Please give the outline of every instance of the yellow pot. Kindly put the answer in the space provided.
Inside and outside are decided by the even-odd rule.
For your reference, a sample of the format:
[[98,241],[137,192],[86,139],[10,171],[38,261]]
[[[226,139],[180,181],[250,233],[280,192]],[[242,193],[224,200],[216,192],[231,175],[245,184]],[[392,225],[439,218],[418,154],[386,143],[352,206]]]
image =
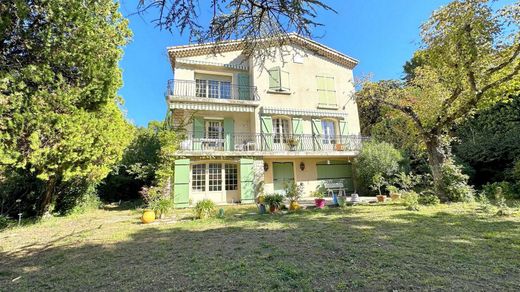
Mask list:
[[300,209],[300,206],[298,202],[296,201],[291,201],[289,205],[289,210],[293,211],[296,210]]
[[143,214],[141,218],[142,223],[147,224],[147,223],[151,223],[155,221],[155,212],[152,210],[148,210],[148,209],[143,211]]
[[392,201],[396,201],[400,200],[401,196],[401,194],[397,193],[391,193],[390,196],[392,200]]
[[265,201],[265,196],[261,195],[257,197],[257,200],[259,204],[263,204]]

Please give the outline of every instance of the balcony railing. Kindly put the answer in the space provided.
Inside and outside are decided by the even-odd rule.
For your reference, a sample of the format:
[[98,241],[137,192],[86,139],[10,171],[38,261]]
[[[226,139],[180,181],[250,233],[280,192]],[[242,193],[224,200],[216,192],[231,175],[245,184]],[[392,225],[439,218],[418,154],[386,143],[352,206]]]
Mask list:
[[260,134],[252,134],[248,133],[242,134],[211,133],[197,132],[191,132],[185,134],[180,146],[180,150],[185,151],[226,151],[249,152],[266,152],[309,151],[329,152],[356,151],[360,150],[363,142],[369,138],[356,135],[335,136],[304,134],[296,135]]
[[167,90],[166,95],[171,97],[200,98],[230,100],[237,100],[252,101],[259,100],[259,97],[256,86],[246,86],[229,83],[231,82],[208,80],[175,80],[173,79],[168,81]]

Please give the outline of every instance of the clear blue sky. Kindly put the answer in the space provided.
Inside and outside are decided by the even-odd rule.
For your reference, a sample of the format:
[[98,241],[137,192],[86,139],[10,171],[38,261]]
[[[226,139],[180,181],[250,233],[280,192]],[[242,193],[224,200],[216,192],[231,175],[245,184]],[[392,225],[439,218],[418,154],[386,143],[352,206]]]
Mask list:
[[[361,62],[356,68],[354,74],[359,77],[371,72],[376,80],[402,77],[402,66],[419,46],[419,27],[431,14],[434,10],[449,2],[445,0],[430,0],[426,1],[406,0],[331,0],[327,1],[338,13],[322,12],[317,20],[325,26],[316,30],[315,34],[320,37],[315,40],[357,59]],[[157,15],[151,14],[143,16],[131,15],[135,10],[137,1],[123,0],[120,11],[130,19],[130,27],[134,34],[132,42],[126,46],[122,64],[124,85],[119,94],[124,98],[128,118],[137,125],[144,126],[151,120],[162,120],[167,112],[164,96],[167,80],[173,77],[172,71],[166,55],[166,46],[188,44],[187,36],[182,36],[157,28],[151,21]],[[207,15],[212,11],[204,6],[199,13]]]

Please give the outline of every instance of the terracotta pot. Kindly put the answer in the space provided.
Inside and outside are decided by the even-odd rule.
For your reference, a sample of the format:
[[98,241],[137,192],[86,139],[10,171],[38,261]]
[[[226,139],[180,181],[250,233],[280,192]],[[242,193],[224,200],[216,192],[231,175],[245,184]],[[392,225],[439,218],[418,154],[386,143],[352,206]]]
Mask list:
[[384,202],[385,200],[385,196],[383,195],[377,195],[376,197],[378,202]]
[[270,213],[272,213],[276,212],[277,208],[276,206],[272,205],[270,205],[269,208]]
[[316,198],[315,201],[315,206],[320,209],[325,207],[325,199],[321,198]]
[[296,201],[291,201],[289,205],[289,210],[293,211],[301,209],[300,208],[300,206],[298,202]]
[[151,223],[155,221],[155,212],[152,210],[147,210],[149,209],[145,210],[144,209],[141,219],[142,223],[146,224]]
[[390,196],[392,201],[396,201],[400,200],[401,196],[401,194],[397,193],[391,193]]

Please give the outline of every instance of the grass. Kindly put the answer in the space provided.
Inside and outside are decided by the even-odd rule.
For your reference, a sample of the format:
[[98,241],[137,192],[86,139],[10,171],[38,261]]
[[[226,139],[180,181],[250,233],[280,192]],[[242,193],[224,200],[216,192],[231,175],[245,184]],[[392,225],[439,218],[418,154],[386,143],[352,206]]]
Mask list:
[[[166,290],[436,290],[520,290],[520,216],[500,217],[480,212],[477,204],[458,204],[424,207],[418,212],[407,211],[400,205],[386,204],[304,211],[283,215],[250,215],[256,210],[252,207],[227,207],[225,219],[183,220],[168,224],[144,225],[139,223],[137,211],[131,210],[98,210],[80,215],[52,219],[33,225],[10,229],[0,233],[0,290],[130,290],[143,289]],[[187,210],[174,213],[175,218],[190,216]]]

